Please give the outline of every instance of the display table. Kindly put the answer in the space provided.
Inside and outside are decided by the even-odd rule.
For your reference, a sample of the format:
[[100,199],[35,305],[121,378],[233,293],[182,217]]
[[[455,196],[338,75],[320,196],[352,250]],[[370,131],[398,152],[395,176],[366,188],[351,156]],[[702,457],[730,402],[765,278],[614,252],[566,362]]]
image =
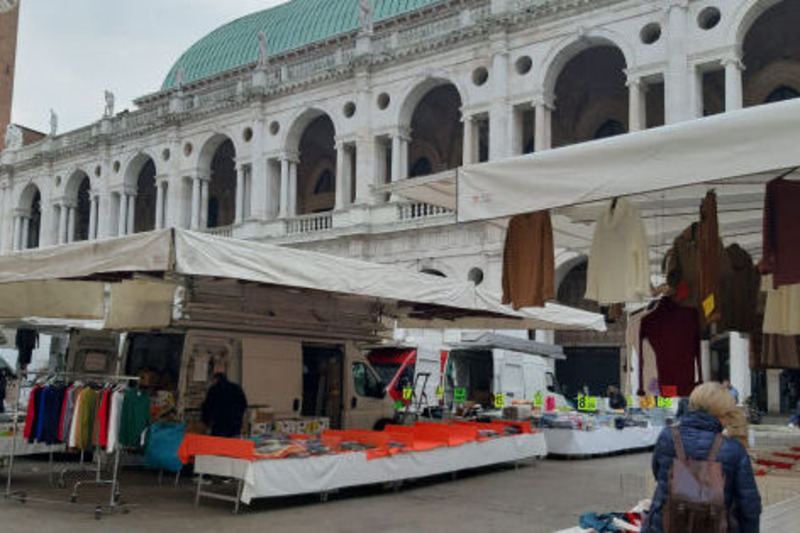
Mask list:
[[[421,452],[399,453],[395,455],[368,460],[366,452],[359,452],[292,459],[264,460],[250,460],[219,456],[199,455],[195,456],[195,472],[201,475],[216,475],[240,480],[237,502],[248,504],[254,499],[316,493],[324,494],[342,488],[373,484],[395,482],[534,458],[542,458],[548,453],[543,433],[533,433],[469,443],[453,447],[443,447]],[[197,497],[217,497],[203,490],[203,484],[199,482]]]
[[621,430],[608,427],[601,427],[591,431],[545,428],[541,430],[545,437],[549,455],[562,456],[589,456],[611,454],[648,448],[654,446],[663,427],[659,426],[650,426],[646,428],[628,427]]

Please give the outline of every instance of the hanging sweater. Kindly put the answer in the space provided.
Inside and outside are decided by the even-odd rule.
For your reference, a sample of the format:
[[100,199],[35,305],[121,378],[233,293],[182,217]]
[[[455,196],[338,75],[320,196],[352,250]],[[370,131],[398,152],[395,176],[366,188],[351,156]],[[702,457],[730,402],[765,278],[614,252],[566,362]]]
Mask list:
[[549,212],[543,211],[513,217],[510,221],[506,237],[504,252],[502,284],[503,290],[503,304],[511,304],[516,309],[528,307],[543,307],[546,301],[555,299],[554,280],[555,260],[552,227]]
[[677,386],[679,396],[689,396],[695,385],[695,363],[697,367],[697,375],[702,377],[702,366],[700,354],[700,332],[697,311],[692,308],[679,306],[669,298],[662,298],[655,309],[642,319],[640,331],[639,362],[639,395],[644,395],[642,370],[644,365],[642,358],[642,343],[645,339],[649,340],[656,354],[659,382],[661,386]]
[[144,432],[150,424],[150,398],[147,393],[138,389],[128,389],[125,393],[122,409],[119,434],[119,444],[123,446],[132,447],[140,447],[142,443],[141,439]]
[[800,284],[800,216],[800,182],[778,178],[769,182],[766,189],[763,222],[763,252],[760,267],[763,274],[774,274],[773,280],[774,288],[786,285]]
[[650,275],[648,245],[645,227],[637,208],[625,199],[618,199],[614,208],[612,203],[598,221],[596,226],[588,263],[586,298],[596,301],[602,305],[641,301],[650,294]]

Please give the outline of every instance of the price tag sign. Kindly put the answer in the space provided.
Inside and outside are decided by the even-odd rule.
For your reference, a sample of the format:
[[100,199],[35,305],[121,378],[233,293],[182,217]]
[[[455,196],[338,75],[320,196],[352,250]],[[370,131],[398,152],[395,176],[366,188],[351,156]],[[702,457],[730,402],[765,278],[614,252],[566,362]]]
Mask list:
[[711,294],[702,302],[702,306],[704,311],[705,316],[708,317],[713,313],[716,307],[715,298],[713,294]]
[[465,402],[467,398],[466,388],[456,388],[454,392],[454,400],[457,402]]
[[535,407],[540,407],[538,408],[544,407],[544,401],[545,403],[544,395],[542,392],[538,392],[534,394],[533,405]]
[[413,389],[409,388],[404,388],[403,391],[403,399],[406,400],[410,400],[412,397],[413,393]]
[[629,408],[634,406],[633,396],[628,396],[627,401],[627,405]]
[[395,409],[398,410],[403,410],[405,407],[404,402],[399,400],[395,402]]
[[597,411],[597,397],[585,396],[581,395],[578,399],[578,410],[583,411]]
[[506,406],[505,405],[505,395],[503,394],[495,394],[494,400],[495,408],[501,409]]
[[673,398],[667,397],[658,397],[657,400],[657,407],[662,408],[672,408],[673,406]]
[[444,390],[442,386],[439,386],[436,388],[435,395],[437,399],[441,399],[444,398]]

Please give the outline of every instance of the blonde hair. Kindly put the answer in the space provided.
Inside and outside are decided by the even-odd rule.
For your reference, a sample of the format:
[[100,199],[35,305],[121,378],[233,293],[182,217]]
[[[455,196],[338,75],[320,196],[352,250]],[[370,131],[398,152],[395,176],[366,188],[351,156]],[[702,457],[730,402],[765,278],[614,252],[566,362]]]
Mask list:
[[696,410],[702,410],[719,419],[730,418],[737,412],[735,400],[729,391],[717,382],[707,382],[696,387],[692,392],[689,399],[691,409]]

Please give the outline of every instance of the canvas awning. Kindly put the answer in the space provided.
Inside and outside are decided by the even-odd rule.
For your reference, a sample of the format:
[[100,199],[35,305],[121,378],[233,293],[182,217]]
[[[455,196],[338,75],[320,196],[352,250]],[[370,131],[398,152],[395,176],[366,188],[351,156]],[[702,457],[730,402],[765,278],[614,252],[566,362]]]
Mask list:
[[453,349],[484,350],[498,349],[515,352],[541,356],[557,360],[565,360],[566,358],[562,347],[495,333],[491,332],[482,332],[473,334],[465,333],[462,337],[462,341],[457,343],[451,343],[450,345]]
[[[464,327],[460,321],[478,321],[493,329],[605,329],[602,316],[562,307],[515,312],[469,283],[439,278],[395,267],[266,244],[220,237],[174,228],[115,239],[78,243],[0,256],[0,301],[19,297],[21,290],[29,301],[19,313],[12,304],[0,309],[0,320],[9,321],[32,317],[87,320],[106,319],[109,325],[120,329],[128,323],[145,328],[165,327],[169,321],[177,287],[176,276],[220,278],[369,299],[393,305],[400,326],[412,327]],[[52,295],[52,282],[64,283],[78,312],[67,307],[53,316],[51,301],[64,301],[60,294]],[[86,295],[86,302],[74,292],[79,283]],[[48,291],[38,290],[39,286],[48,286]],[[105,282],[122,282],[107,287]]]

